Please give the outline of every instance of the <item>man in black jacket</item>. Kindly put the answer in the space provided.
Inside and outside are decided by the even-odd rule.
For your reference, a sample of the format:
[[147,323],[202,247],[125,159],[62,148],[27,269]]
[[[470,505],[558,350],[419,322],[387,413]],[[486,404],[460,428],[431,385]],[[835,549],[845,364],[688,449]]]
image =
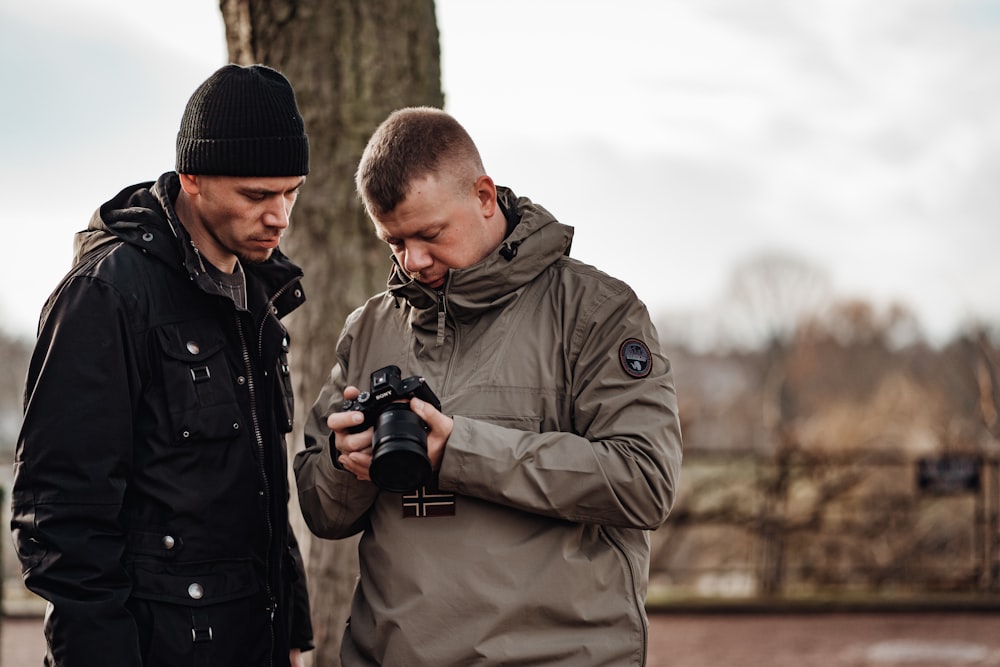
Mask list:
[[301,652],[313,646],[302,560],[289,526],[285,436],[292,428],[293,405],[287,358],[289,339],[280,318],[302,303],[301,272],[277,247],[308,169],[308,141],[291,85],[283,75],[268,67],[227,65],[210,76],[189,99],[177,139],[176,171],[126,189],[101,207],[76,241],[76,263],[44,306],[28,374],[24,419],[16,450],[11,528],[27,587],[47,600],[45,666],[138,667],[200,665],[251,667],[301,665]]

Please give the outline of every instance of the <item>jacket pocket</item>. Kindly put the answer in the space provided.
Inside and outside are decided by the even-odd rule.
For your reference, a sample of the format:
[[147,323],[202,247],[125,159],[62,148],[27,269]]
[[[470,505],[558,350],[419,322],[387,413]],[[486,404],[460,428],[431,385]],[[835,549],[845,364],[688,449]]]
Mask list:
[[190,322],[161,326],[156,333],[162,352],[162,372],[172,434],[176,443],[235,438],[244,427],[243,418],[235,396],[234,380],[239,381],[226,358],[226,341],[214,322]]
[[251,562],[243,559],[231,560],[182,563],[165,563],[157,561],[134,561],[128,564],[133,586],[128,608],[136,623],[143,664],[152,667],[176,667],[210,665],[266,665],[271,648],[268,614]]
[[255,576],[253,566],[249,559],[235,559],[232,560],[183,563],[139,560],[132,562],[129,567],[133,586],[132,595],[138,598],[184,605],[190,607],[208,606],[251,596],[259,591],[259,584]]

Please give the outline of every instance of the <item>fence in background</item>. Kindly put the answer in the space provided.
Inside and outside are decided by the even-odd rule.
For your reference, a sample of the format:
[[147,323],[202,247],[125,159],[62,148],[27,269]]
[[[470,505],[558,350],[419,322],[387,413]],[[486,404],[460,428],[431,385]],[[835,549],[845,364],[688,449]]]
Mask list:
[[651,600],[693,599],[926,598],[1000,600],[1000,457],[959,453],[916,459],[876,453],[836,458],[788,452],[772,457],[741,455],[686,456],[679,498],[669,522],[653,535],[650,594]]

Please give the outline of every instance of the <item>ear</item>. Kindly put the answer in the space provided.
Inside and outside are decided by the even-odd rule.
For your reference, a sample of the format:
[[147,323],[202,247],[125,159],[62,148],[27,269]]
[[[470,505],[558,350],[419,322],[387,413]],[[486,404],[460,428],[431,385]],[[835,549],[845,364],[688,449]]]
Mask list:
[[474,185],[475,191],[480,204],[481,211],[485,217],[492,217],[498,209],[497,196],[497,189],[495,184],[491,177],[487,175],[481,175],[476,181]]
[[179,174],[180,185],[186,194],[192,196],[200,193],[200,184],[199,177],[195,175],[181,173]]

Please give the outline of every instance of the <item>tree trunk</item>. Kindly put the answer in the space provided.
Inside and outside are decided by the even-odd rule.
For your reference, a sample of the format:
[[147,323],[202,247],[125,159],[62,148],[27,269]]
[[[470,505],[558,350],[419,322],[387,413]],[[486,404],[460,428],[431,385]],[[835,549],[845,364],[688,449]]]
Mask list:
[[[301,425],[335,360],[335,344],[347,315],[373,294],[384,289],[389,265],[389,249],[377,238],[354,192],[354,174],[366,141],[379,123],[394,109],[414,105],[444,106],[440,80],[440,54],[434,0],[325,0],[321,2],[298,2],[294,0],[220,0],[230,60],[242,64],[262,63],[282,71],[292,82],[311,142],[310,174],[296,206],[281,249],[304,268],[307,303],[287,319],[292,341],[291,359],[297,399],[297,424],[290,443],[295,452],[302,447]],[[358,571],[355,539],[335,542],[309,538],[296,510],[293,493],[293,520],[307,563],[317,650],[312,656],[315,667],[339,666],[339,647]]]

